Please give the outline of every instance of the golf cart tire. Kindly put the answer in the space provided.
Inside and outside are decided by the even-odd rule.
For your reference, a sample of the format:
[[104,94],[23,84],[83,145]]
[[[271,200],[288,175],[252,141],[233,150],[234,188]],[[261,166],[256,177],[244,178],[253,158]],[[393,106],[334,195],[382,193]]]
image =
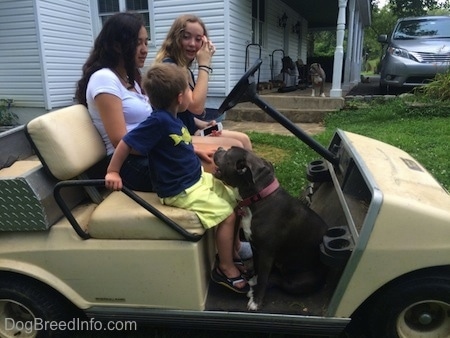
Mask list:
[[447,266],[443,271],[427,270],[417,275],[410,275],[406,278],[393,283],[385,288],[377,296],[366,313],[370,314],[367,318],[367,323],[370,323],[370,337],[406,337],[410,338],[427,337],[448,337],[450,333],[450,293],[450,276],[449,269]]
[[[67,332],[56,330],[45,329],[45,326],[41,331],[39,328],[50,322],[59,323],[66,322],[76,317],[77,312],[72,304],[54,290],[40,283],[40,282],[27,277],[12,275],[0,275],[0,336],[5,338],[30,337],[42,338],[45,337],[62,337],[67,336]],[[34,321],[33,326],[29,323]],[[17,324],[15,328],[11,327]]]

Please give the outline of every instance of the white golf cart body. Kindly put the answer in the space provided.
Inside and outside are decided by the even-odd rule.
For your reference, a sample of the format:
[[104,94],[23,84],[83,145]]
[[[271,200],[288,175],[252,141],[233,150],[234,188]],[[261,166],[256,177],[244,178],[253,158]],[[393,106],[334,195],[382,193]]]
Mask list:
[[[101,162],[106,155],[102,140],[92,124],[87,109],[79,104],[37,117],[25,127],[20,127],[0,135],[0,314],[0,335],[21,337],[20,332],[5,328],[4,319],[14,315],[11,304],[36,317],[46,316],[45,320],[56,319],[52,310],[35,303],[32,292],[44,294],[49,301],[62,299],[85,315],[101,320],[135,320],[142,323],[205,328],[233,328],[247,330],[335,334],[343,330],[358,311],[367,310],[395,286],[429,275],[450,279],[450,196],[420,163],[403,151],[384,143],[360,135],[337,130],[327,150],[334,158],[313,161],[307,171],[312,182],[305,192],[312,208],[321,215],[330,227],[321,247],[323,261],[330,266],[329,280],[322,291],[305,297],[287,295],[275,288],[268,291],[262,310],[255,313],[246,310],[247,298],[210,282],[210,272],[214,265],[215,245],[212,231],[205,231],[194,213],[161,205],[154,193],[107,192],[99,179],[88,181],[88,177],[103,178]],[[426,304],[434,310],[421,310],[414,320],[425,326],[433,322],[432,337],[450,335],[448,311],[450,294],[440,299],[418,299],[405,306],[405,312],[419,304]],[[397,336],[420,332],[408,323],[408,315],[403,314],[396,319]],[[15,298],[14,289],[16,285],[33,290],[27,299]]]

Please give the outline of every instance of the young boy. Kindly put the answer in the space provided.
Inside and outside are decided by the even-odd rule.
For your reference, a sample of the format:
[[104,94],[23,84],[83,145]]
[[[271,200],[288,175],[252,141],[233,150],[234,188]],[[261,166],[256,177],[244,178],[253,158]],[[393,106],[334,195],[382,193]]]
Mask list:
[[233,261],[234,253],[234,237],[236,197],[233,190],[209,173],[203,172],[200,161],[193,148],[191,136],[181,120],[177,118],[177,113],[185,111],[192,100],[192,93],[189,87],[185,70],[173,64],[167,63],[162,63],[151,66],[143,80],[143,87],[148,94],[154,110],[150,116],[121,140],[114,152],[105,177],[106,187],[115,190],[120,190],[123,185],[119,173],[122,165],[132,149],[148,157],[153,187],[164,204],[195,211],[205,228],[211,228],[217,225],[216,232],[216,243],[219,259],[217,266],[211,273],[212,280],[239,293],[246,293],[249,289],[249,285]]

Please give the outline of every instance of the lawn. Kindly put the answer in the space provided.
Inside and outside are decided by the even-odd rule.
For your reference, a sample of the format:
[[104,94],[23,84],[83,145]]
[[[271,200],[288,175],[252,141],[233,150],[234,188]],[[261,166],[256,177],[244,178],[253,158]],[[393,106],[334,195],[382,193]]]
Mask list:
[[[365,103],[348,105],[344,110],[329,115],[325,121],[326,130],[322,133],[314,136],[317,141],[326,146],[337,128],[367,136],[393,145],[407,152],[423,165],[446,189],[450,191],[450,177],[449,173],[450,163],[450,120],[449,109],[423,106],[418,107],[406,104],[402,99],[393,99],[385,101],[373,101],[369,104]],[[250,134],[256,152],[273,163],[280,183],[292,194],[297,196],[306,185],[305,168],[310,161],[320,157],[295,137],[264,134],[254,132]]]

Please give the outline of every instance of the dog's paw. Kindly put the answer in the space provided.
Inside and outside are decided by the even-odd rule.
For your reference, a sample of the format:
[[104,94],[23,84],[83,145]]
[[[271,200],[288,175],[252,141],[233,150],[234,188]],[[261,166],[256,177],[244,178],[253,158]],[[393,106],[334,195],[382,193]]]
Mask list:
[[325,94],[323,93],[319,96],[324,97],[325,97]]
[[248,301],[247,308],[248,310],[253,311],[257,311],[258,309],[258,304],[254,302],[253,297]]
[[315,97],[315,93],[313,93],[312,92],[311,97]]
[[250,299],[254,298],[253,297],[253,289],[251,286],[250,289],[247,293],[246,296]]
[[248,284],[252,287],[256,285],[257,283],[257,275],[254,275],[253,277],[248,280]]

